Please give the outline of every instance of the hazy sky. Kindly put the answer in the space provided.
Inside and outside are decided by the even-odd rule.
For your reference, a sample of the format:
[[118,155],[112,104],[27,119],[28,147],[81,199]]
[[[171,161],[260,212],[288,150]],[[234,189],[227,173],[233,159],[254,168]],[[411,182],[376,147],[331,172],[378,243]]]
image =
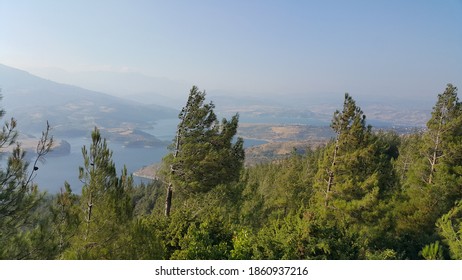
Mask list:
[[125,1],[79,0],[68,1],[50,0],[30,1],[14,0],[0,0],[0,63],[27,70],[44,67],[55,67],[73,71],[99,70],[140,72],[151,76],[166,77],[198,85],[202,88],[271,93],[301,93],[348,92],[354,94],[406,95],[410,97],[440,93],[449,81],[462,88],[462,0],[408,1],[359,1],[221,0],[153,1],[129,0]]

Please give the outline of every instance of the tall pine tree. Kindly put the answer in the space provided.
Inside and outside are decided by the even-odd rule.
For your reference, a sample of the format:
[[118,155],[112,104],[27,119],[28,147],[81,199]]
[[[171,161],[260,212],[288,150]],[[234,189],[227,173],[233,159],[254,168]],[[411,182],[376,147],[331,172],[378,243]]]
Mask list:
[[[325,148],[316,177],[315,188],[318,192],[314,197],[314,213],[323,213],[322,218],[329,224],[337,226],[344,232],[345,236],[358,236],[359,248],[368,248],[372,242],[379,249],[385,249],[386,245],[380,244],[381,234],[390,226],[384,220],[384,211],[388,207],[386,201],[395,185],[394,180],[389,180],[394,176],[391,161],[391,156],[388,152],[388,141],[381,141],[379,137],[372,132],[371,127],[366,125],[366,117],[349,94],[345,94],[343,109],[334,113],[331,126],[336,134],[335,139]],[[368,252],[363,252],[361,258],[365,258]]]
[[404,189],[404,197],[398,209],[398,234],[407,240],[412,244],[412,249],[406,249],[414,258],[424,245],[434,242],[437,238],[434,229],[435,222],[453,207],[455,202],[462,198],[462,152],[462,106],[457,96],[457,88],[449,83],[444,92],[439,94],[430,119],[427,123],[427,128],[416,148],[414,158],[418,158],[409,166],[403,183]]
[[117,177],[115,164],[112,159],[112,152],[107,146],[106,140],[102,138],[99,130],[96,127],[92,133],[92,143],[89,150],[84,146],[82,150],[84,161],[84,166],[79,168],[80,173],[79,178],[84,184],[80,200],[81,222],[70,249],[65,254],[65,258],[92,259],[114,259],[119,257],[118,253],[123,250],[120,243],[126,233],[132,219],[133,210],[133,206],[131,202],[132,178],[128,174],[126,168],[123,169],[120,177]]
[[173,151],[163,159],[169,170],[165,214],[169,216],[172,200],[173,186],[187,193],[201,193],[208,192],[217,185],[237,181],[243,165],[244,157],[243,141],[240,137],[234,141],[238,126],[238,114],[234,115],[231,120],[223,119],[221,123],[217,120],[213,103],[205,103],[205,92],[193,86],[190,92],[186,105],[179,114],[180,123],[178,124],[176,137],[173,142]]
[[[15,119],[11,117],[10,121],[5,122],[0,133],[0,157],[3,158],[8,153],[5,167],[0,168],[0,259],[12,259],[31,258],[31,253],[27,250],[18,249],[23,245],[27,247],[28,239],[26,232],[35,226],[31,221],[31,211],[38,206],[43,196],[38,190],[37,186],[32,182],[38,169],[37,162],[42,158],[50,151],[53,144],[53,138],[49,133],[51,127],[47,124],[47,129],[43,132],[36,149],[36,159],[30,169],[30,164],[25,158],[25,152],[21,147],[18,141],[17,123]],[[0,119],[4,117],[5,111],[0,109]]]

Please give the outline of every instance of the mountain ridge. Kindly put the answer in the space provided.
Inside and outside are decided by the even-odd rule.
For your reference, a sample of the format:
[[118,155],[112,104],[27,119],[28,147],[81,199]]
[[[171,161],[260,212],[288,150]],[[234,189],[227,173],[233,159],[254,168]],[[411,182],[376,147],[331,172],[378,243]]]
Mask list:
[[177,110],[164,106],[152,104],[145,104],[86,89],[76,86],[64,84],[41,78],[19,69],[0,64],[0,86],[3,96],[2,107],[6,109],[8,116],[14,116],[19,122],[22,129],[36,133],[41,130],[44,125],[48,120],[59,134],[66,134],[62,132],[87,131],[96,126],[104,128],[110,128],[125,127],[136,128],[150,126],[157,120],[177,117]]

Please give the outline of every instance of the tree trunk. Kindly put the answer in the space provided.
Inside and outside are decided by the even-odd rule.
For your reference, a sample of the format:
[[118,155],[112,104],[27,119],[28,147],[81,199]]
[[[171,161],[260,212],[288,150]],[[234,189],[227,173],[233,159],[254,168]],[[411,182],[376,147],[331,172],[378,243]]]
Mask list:
[[[171,208],[173,191],[173,186],[172,182],[173,178],[172,178],[175,172],[175,169],[173,165],[174,164],[170,165],[170,172],[171,176],[170,181],[167,188],[167,192],[165,204],[165,216],[169,217]],[[182,119],[180,124],[177,130],[176,137],[175,150],[173,155],[174,159],[177,158],[179,151],[180,147],[180,143],[181,129],[184,120]]]
[[334,174],[333,169],[334,169],[336,164],[337,152],[339,148],[339,142],[338,135],[335,143],[335,147],[334,150],[333,157],[330,170],[328,172],[328,178],[326,190],[325,201],[325,207],[327,208],[328,206],[329,194],[333,185],[334,181]]
[[84,240],[86,241],[89,235],[90,229],[91,217],[92,217],[93,199],[92,192],[90,189],[89,201],[87,204],[87,214],[86,221],[87,225],[86,226],[86,230]]
[[443,118],[443,114],[441,114],[439,125],[435,141],[435,145],[434,147],[433,154],[430,160],[430,173],[428,179],[428,184],[432,184],[433,176],[433,175],[435,171],[435,166],[437,163],[437,161],[440,156],[438,153],[440,142],[441,141],[440,136],[442,128]]
[[172,193],[173,195],[172,187],[172,183],[169,183],[167,190],[167,194],[165,204],[165,216],[169,217],[170,216],[170,212],[172,201]]

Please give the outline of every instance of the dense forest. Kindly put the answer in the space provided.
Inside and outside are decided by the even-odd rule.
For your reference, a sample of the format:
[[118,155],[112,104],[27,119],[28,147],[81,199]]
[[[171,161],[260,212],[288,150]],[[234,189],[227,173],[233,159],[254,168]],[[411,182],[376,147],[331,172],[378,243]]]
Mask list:
[[97,128],[92,132],[91,145],[82,147],[82,166],[76,169],[83,186],[81,194],[72,193],[72,186],[64,182],[60,193],[51,195],[41,192],[32,179],[40,172],[35,164],[51,150],[53,139],[47,126],[37,147],[37,161],[28,163],[18,142],[17,125],[14,119],[6,122],[0,134],[0,148],[14,147],[13,152],[5,154],[0,171],[0,259],[346,259],[462,259],[462,105],[457,96],[457,88],[449,83],[443,93],[439,94],[425,129],[404,136],[392,131],[380,131],[367,124],[366,117],[351,95],[345,94],[343,107],[333,113],[331,127],[336,136],[325,146],[309,149],[302,155],[295,150],[289,158],[252,166],[244,166],[243,140],[236,137],[239,121],[238,115],[220,121],[214,111],[214,104],[205,101],[206,93],[193,86],[186,104],[180,113],[176,135],[154,181],[148,184],[135,185],[127,170],[116,170],[111,151]]

